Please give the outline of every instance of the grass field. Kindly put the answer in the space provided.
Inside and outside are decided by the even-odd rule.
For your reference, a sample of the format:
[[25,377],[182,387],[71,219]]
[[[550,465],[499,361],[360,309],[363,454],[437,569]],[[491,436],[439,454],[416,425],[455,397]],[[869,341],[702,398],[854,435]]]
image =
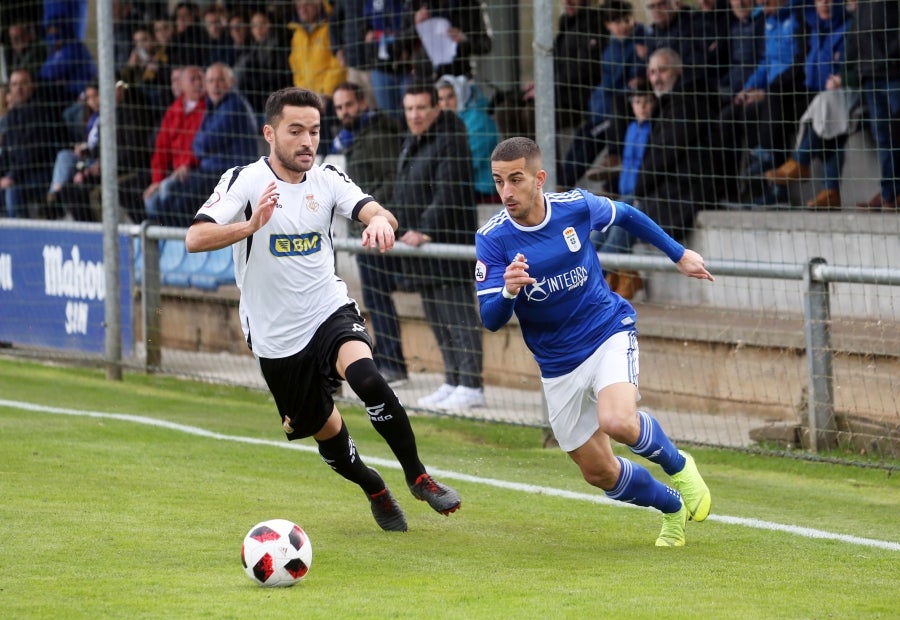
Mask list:
[[[411,531],[401,534],[380,532],[359,489],[335,475],[320,461],[311,441],[296,446],[285,441],[268,394],[150,376],[130,375],[122,382],[108,382],[101,371],[50,367],[0,357],[0,618],[486,618],[897,618],[900,601],[900,480],[884,471],[696,448],[692,450],[714,494],[713,513],[705,523],[688,523],[688,546],[680,549],[655,549],[659,514],[604,502],[559,450],[541,450],[539,430],[426,417],[413,419],[424,462],[463,494],[463,509],[447,518],[410,497],[386,447],[360,411],[347,411],[348,425],[364,458],[381,470],[406,511]],[[259,589],[243,573],[239,557],[242,537],[255,522],[277,517],[295,520],[309,533],[315,553],[307,580],[292,589]]]

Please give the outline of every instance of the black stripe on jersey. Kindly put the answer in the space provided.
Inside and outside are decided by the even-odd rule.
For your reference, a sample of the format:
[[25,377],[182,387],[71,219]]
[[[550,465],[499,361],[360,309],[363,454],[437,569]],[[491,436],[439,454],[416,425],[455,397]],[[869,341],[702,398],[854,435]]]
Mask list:
[[334,165],[330,163],[325,163],[322,167],[327,170],[331,170],[337,174],[347,183],[352,183],[348,176],[341,170]]
[[367,196],[362,199],[354,206],[351,216],[354,221],[359,221],[359,212],[367,203],[374,202],[374,198],[370,196]]
[[239,175],[247,166],[238,166],[233,169],[231,178],[226,189],[226,191],[231,188],[231,187],[236,181]]

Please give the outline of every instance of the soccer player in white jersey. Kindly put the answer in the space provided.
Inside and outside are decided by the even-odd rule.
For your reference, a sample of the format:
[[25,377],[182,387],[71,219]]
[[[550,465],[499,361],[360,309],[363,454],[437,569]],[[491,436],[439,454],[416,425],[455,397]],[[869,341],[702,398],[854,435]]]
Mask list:
[[241,289],[240,318],[244,334],[276,403],[288,440],[313,436],[324,461],[345,478],[359,485],[369,498],[373,516],[382,530],[407,531],[406,517],[378,472],[364,464],[331,397],[344,379],[363,401],[373,426],[386,441],[400,463],[412,494],[443,515],[457,510],[462,502],[456,491],[431,477],[418,457],[416,440],[405,410],[372,361],[372,342],[354,300],[349,297],[345,283],[336,275],[332,236],[332,219],[337,215],[363,223],[362,245],[384,253],[394,247],[396,218],[355,184],[343,171],[332,165],[315,166],[323,106],[318,94],[292,86],[272,93],[267,101],[264,134],[271,153],[248,165],[226,170],[208,200],[202,205],[186,235],[185,244],[189,252],[210,251],[232,245],[237,286]]
[[[677,449],[651,414],[638,410],[638,351],[634,310],[628,302],[608,289],[597,254],[590,243],[590,232],[618,225],[662,250],[686,276],[713,281],[700,255],[679,245],[645,214],[628,205],[578,189],[563,193],[543,193],[546,178],[539,146],[529,138],[517,137],[501,142],[491,156],[493,180],[505,207],[476,231],[476,283],[482,321],[487,329],[497,331],[516,313],[524,339],[539,365],[552,429],[560,446],[579,467],[586,482],[605,491],[608,497],[633,504],[655,507],[663,513],[663,524],[656,546],[684,546],[686,520],[704,521],[710,511],[711,495],[691,456]],[[613,455],[610,438],[628,446],[633,452],[659,464],[672,480],[674,489],[658,481],[641,464]]]

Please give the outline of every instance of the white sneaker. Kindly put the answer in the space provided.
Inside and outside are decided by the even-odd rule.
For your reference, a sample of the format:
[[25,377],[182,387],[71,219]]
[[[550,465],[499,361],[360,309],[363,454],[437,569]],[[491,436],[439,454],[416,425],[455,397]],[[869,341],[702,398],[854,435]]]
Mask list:
[[486,403],[483,389],[479,388],[472,388],[464,386],[457,386],[451,394],[437,404],[438,408],[450,410],[468,409],[476,407],[483,407]]
[[438,388],[438,390],[427,396],[420,398],[417,402],[418,406],[429,407],[434,407],[453,393],[457,388],[457,386],[453,386],[445,383]]

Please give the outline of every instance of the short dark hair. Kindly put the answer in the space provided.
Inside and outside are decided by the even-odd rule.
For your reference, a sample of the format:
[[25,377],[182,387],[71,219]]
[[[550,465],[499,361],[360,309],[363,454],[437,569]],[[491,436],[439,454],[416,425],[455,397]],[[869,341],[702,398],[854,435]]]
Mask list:
[[603,12],[604,23],[620,21],[629,18],[633,16],[633,8],[631,4],[625,0],[607,0],[602,8]]
[[491,156],[491,161],[510,162],[521,158],[525,158],[527,164],[531,165],[535,164],[540,165],[542,158],[542,151],[540,147],[536,142],[529,138],[520,136],[506,139],[498,144],[494,149]]
[[274,127],[282,115],[284,106],[305,107],[312,107],[318,110],[321,118],[324,112],[324,108],[322,100],[319,95],[312,91],[306,89],[295,87],[288,87],[272,92],[268,98],[265,106],[266,124]]
[[434,107],[438,105],[439,98],[437,90],[433,83],[416,81],[409,84],[404,91],[404,97],[407,95],[414,95],[426,93],[430,95],[432,107]]
[[341,90],[345,90],[353,93],[356,100],[358,101],[362,101],[366,99],[365,91],[361,85],[355,82],[349,81],[343,81],[335,87],[334,92]]

